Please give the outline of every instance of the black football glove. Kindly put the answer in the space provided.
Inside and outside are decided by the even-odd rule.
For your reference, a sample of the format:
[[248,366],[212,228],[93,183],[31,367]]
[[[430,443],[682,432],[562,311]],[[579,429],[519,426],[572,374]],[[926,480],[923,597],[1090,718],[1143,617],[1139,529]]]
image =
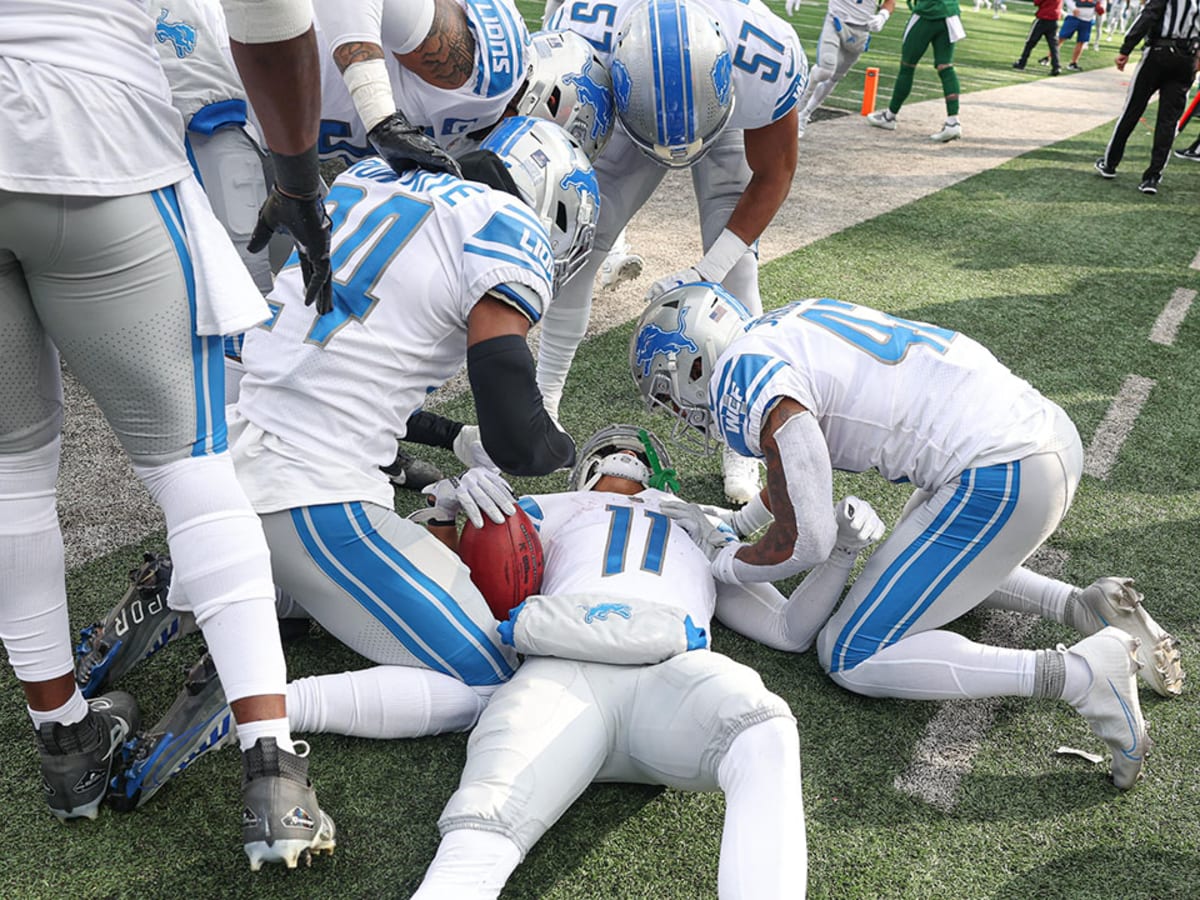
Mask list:
[[461,178],[461,171],[457,162],[421,129],[409,122],[398,110],[374,126],[368,133],[367,138],[379,154],[396,173],[401,174],[414,168],[438,172],[446,172]]
[[317,312],[323,315],[333,309],[330,258],[331,223],[323,202],[323,190],[314,146],[310,152],[293,157],[271,152],[275,170],[275,184],[260,210],[258,220],[246,248],[251,253],[264,249],[274,232],[286,232],[296,242],[305,288],[305,305],[316,305]]

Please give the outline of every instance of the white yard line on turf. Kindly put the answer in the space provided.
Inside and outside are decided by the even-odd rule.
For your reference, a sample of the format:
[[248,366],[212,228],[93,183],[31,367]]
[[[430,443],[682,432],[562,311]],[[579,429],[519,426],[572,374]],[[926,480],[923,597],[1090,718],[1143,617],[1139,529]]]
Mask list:
[[1137,375],[1128,375],[1096,431],[1085,455],[1083,473],[1102,480],[1107,479],[1150,393],[1156,382],[1152,379]]
[[1172,345],[1175,341],[1179,329],[1196,296],[1197,291],[1183,288],[1177,288],[1152,327],[1149,338],[1151,342],[1166,346]]

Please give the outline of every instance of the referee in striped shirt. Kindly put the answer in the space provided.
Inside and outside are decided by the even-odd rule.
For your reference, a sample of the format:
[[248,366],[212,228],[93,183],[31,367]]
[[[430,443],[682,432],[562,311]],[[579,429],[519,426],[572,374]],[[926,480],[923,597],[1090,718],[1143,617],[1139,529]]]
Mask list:
[[1147,0],[1141,12],[1128,31],[1114,62],[1122,72],[1133,50],[1145,37],[1146,49],[1132,79],[1124,107],[1103,156],[1096,161],[1095,168],[1103,178],[1113,178],[1123,157],[1127,141],[1153,94],[1159,92],[1159,103],[1150,162],[1144,172],[1138,189],[1145,194],[1156,194],[1186,100],[1187,93],[1194,79],[1200,58],[1200,0]]

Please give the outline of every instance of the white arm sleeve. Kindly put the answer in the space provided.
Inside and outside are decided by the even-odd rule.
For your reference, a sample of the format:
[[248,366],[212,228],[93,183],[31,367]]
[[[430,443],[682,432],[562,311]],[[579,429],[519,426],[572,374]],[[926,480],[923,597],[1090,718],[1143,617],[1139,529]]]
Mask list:
[[837,539],[837,524],[832,505],[832,467],[827,446],[815,416],[809,411],[790,418],[773,433],[779,450],[789,498],[794,511],[796,535],[790,558],[771,565],[749,564],[737,558],[736,553],[744,544],[730,543],[713,559],[712,570],[715,578],[722,583],[775,581],[794,575],[828,559]]
[[228,33],[231,39],[246,44],[271,43],[289,40],[307,32],[312,25],[312,7],[309,0],[222,0],[225,13]]
[[366,42],[376,44],[393,53],[404,54],[414,51],[429,34],[435,11],[435,0],[318,0],[314,0],[316,16],[331,50],[350,42]]
[[716,616],[726,626],[743,635],[774,649],[799,653],[807,651],[835,608],[851,572],[857,552],[834,549],[829,559],[811,570],[785,601],[779,591],[771,584],[718,584]]

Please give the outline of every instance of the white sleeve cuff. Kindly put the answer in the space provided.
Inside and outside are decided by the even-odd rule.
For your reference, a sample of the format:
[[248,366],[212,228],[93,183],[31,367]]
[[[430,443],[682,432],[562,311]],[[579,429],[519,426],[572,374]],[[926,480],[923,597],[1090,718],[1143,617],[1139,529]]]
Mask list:
[[310,0],[222,0],[225,12],[228,33],[231,39],[247,44],[273,43],[292,39],[304,34],[311,28],[313,19]]

